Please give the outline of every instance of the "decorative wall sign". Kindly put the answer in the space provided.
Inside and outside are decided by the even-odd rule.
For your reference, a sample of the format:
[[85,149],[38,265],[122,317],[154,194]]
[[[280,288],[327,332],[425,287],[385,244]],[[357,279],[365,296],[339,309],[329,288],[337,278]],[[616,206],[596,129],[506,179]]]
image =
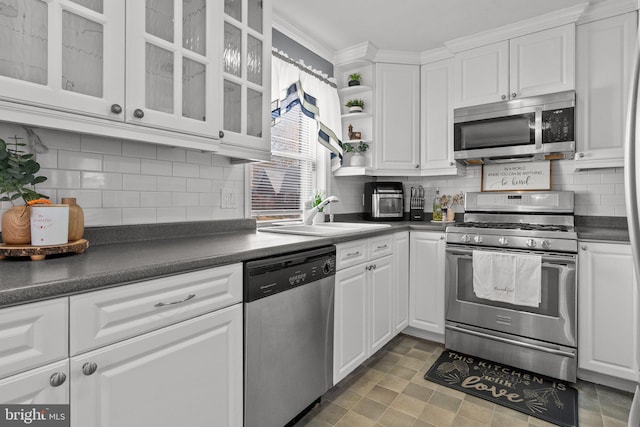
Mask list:
[[491,164],[483,165],[482,174],[481,191],[490,191],[539,190],[551,190],[551,160],[544,161],[511,163]]

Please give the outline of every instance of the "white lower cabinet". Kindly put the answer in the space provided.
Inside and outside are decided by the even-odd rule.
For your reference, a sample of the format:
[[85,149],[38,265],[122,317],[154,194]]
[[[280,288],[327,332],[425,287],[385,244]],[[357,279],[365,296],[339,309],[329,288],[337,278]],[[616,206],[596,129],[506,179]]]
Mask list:
[[396,309],[401,293],[399,286],[402,273],[396,267],[394,263],[395,258],[394,249],[400,245],[399,241],[394,239],[394,235],[388,234],[367,239],[363,239],[336,245],[337,253],[337,271],[335,279],[334,336],[334,384],[336,384],[374,353],[380,349],[398,333],[396,318],[401,317]]
[[578,259],[578,314],[579,333],[578,340],[578,365],[580,370],[591,372],[630,381],[638,381],[640,344],[638,340],[640,324],[638,293],[635,281],[630,245],[598,242],[581,242]]
[[426,333],[429,338],[437,341],[444,342],[445,272],[445,262],[446,248],[443,232],[433,232],[411,231],[410,236],[410,286],[409,309],[409,326]]
[[18,374],[0,380],[0,404],[69,404],[69,362],[67,358],[61,361],[53,363]]
[[409,268],[410,264],[409,257],[409,231],[399,232],[394,234],[393,251],[394,277],[394,306],[395,310],[394,315],[394,334],[396,335],[408,326],[409,318]]
[[71,358],[71,426],[93,426],[134,427],[147,425],[172,427],[177,425],[200,426],[214,425],[242,426],[243,377],[242,303]]

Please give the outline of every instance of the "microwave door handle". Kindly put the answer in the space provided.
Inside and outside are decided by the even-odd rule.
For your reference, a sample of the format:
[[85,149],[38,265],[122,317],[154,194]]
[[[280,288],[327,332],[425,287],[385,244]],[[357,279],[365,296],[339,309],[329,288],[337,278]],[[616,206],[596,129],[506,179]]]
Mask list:
[[536,107],[535,112],[535,127],[534,131],[535,145],[536,151],[542,151],[542,107]]

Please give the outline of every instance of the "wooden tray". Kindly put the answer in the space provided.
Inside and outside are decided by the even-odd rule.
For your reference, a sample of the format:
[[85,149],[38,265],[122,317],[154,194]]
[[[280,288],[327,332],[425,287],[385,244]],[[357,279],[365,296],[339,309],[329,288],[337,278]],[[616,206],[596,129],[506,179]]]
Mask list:
[[5,245],[0,242],[0,259],[4,259],[6,257],[29,257],[35,261],[44,259],[48,255],[67,253],[73,252],[76,253],[83,253],[89,246],[89,242],[85,239],[81,239],[76,241],[65,243],[67,244],[44,246],[38,246],[26,245],[22,246],[18,245]]

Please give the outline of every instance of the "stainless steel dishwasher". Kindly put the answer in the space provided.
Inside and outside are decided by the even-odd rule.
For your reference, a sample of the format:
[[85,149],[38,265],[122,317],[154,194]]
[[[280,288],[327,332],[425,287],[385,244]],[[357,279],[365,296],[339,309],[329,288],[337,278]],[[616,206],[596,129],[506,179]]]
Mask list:
[[320,398],[332,385],[334,292],[336,251],[333,246],[287,255],[246,262],[244,272],[245,330],[244,339],[245,397],[245,427],[281,427],[289,422]]

